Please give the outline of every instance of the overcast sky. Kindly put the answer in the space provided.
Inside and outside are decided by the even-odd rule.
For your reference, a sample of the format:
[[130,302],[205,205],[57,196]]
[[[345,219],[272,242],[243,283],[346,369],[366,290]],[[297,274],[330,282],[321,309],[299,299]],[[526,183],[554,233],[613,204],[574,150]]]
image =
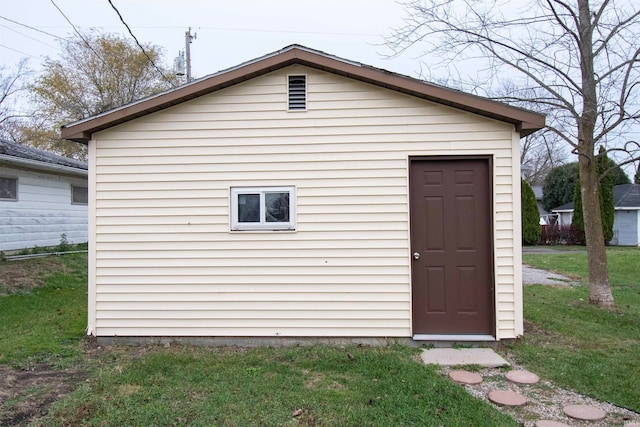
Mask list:
[[[421,69],[418,60],[407,55],[394,59],[382,58],[388,51],[383,45],[383,36],[391,34],[392,28],[400,26],[405,12],[403,6],[392,0],[112,0],[135,35],[141,42],[154,44],[165,49],[166,63],[171,63],[179,50],[184,49],[185,31],[190,27],[197,36],[191,46],[193,76],[201,77],[277,50],[292,44],[300,44],[348,59],[416,77]],[[130,37],[126,29],[107,0],[0,0],[0,22],[0,65],[12,67],[23,57],[29,58],[30,66],[37,70],[44,56],[55,57],[63,55],[55,37],[67,37],[74,34],[73,27],[63,15],[80,30],[93,28]]]

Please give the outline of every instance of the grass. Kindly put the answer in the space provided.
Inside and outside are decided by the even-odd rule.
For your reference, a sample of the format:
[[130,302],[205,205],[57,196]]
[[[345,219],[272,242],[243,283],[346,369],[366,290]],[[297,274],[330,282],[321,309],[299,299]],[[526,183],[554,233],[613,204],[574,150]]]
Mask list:
[[243,425],[279,426],[286,425],[331,426],[410,426],[471,425],[516,426],[513,420],[481,401],[474,399],[460,387],[438,374],[435,368],[422,365],[413,359],[414,351],[404,348],[340,348],[315,346],[292,348],[257,348],[248,350],[182,347],[171,349],[154,348],[143,356],[131,359],[128,352],[114,364],[110,362],[88,383],[56,405],[51,415],[37,425],[86,425],[117,426],[129,424],[142,425],[236,426]]
[[[47,258],[12,262],[0,264],[11,270],[23,266],[45,277],[34,278],[33,282],[42,286],[28,288],[21,285],[19,289],[7,283],[0,283],[0,289],[9,290],[9,295],[0,297],[0,363],[13,365],[25,369],[39,363],[55,364],[60,363],[67,365],[74,362],[82,353],[81,341],[86,324],[87,313],[86,308],[86,255],[69,255],[64,257],[51,259]],[[53,267],[57,269],[52,272],[46,269]],[[7,275],[3,277],[0,281],[6,280]]]
[[[614,292],[631,288],[635,289],[637,294],[638,287],[640,286],[640,248],[607,247],[610,282],[613,288]],[[527,254],[523,255],[523,262],[531,266],[569,275],[582,278],[585,284],[588,279],[588,273],[586,252],[583,246],[578,249],[571,249],[567,252],[562,253],[544,254]]]
[[[244,349],[179,346],[165,347],[99,348],[84,336],[86,316],[86,255],[76,254],[53,259],[35,259],[0,264],[0,278],[5,269],[42,263],[58,270],[32,282],[36,288],[19,287],[20,292],[12,292],[0,297],[0,374],[21,375],[15,387],[28,380],[32,368],[34,380],[21,390],[9,390],[9,396],[0,406],[0,423],[40,426],[84,425],[89,426],[153,425],[174,426],[234,426],[245,425],[268,426],[296,425],[311,426],[413,426],[470,425],[515,426],[517,422],[481,400],[477,400],[436,370],[416,360],[418,350],[401,347],[370,348],[366,347],[337,348],[328,346]],[[43,385],[34,378],[42,368],[49,375],[53,369],[63,373],[66,382],[59,380],[58,389],[64,390],[69,377],[77,377],[71,390],[48,409],[35,401],[48,394],[52,380]],[[23,406],[32,406],[31,412],[18,412]],[[17,289],[11,284],[5,284],[6,289]],[[43,275],[44,267],[34,270]],[[22,369],[10,371],[11,366]]]
[[[640,352],[640,249],[607,248],[611,284],[617,305],[614,309],[601,309],[589,304],[589,293],[587,284],[571,288],[551,287],[533,285],[524,288],[524,316],[529,325],[524,338],[514,345],[512,350],[520,361],[533,370],[562,386],[570,388],[587,395],[635,410],[640,412],[640,366],[639,362]],[[524,262],[530,265],[577,277],[585,283],[588,276],[586,252],[573,251],[568,253],[525,255]]]
[[[26,266],[40,266],[32,271],[42,275],[31,289],[4,284],[5,295],[0,297],[0,370],[18,366],[22,375],[41,364],[70,376],[82,370],[71,392],[56,402],[47,414],[20,422],[38,426],[85,425],[89,426],[150,425],[184,426],[286,425],[407,426],[471,425],[516,426],[516,421],[471,396],[430,367],[416,361],[416,350],[404,348],[332,347],[258,348],[252,349],[173,347],[98,348],[84,337],[86,318],[86,255],[76,254],[53,259],[19,261]],[[618,305],[614,310],[597,309],[588,303],[588,289],[585,285],[572,288],[533,286],[525,287],[525,315],[527,330],[525,337],[512,345],[510,351],[528,368],[562,386],[640,412],[640,366],[638,362],[640,343],[640,278],[638,274],[640,250],[608,249],[611,282]],[[583,250],[566,253],[525,255],[525,263],[582,278],[586,277],[586,254]],[[0,404],[0,421],[14,419],[12,411],[49,390],[44,386],[31,386]],[[0,262],[0,282],[6,277],[3,269],[17,264]]]

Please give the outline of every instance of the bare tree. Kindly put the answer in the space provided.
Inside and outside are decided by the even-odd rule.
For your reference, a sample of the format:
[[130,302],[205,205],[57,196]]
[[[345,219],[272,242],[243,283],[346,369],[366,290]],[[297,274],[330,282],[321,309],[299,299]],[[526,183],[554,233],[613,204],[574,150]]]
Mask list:
[[[568,151],[562,139],[554,132],[547,129],[526,136],[520,145],[520,163],[527,166],[522,168],[522,173],[526,181],[531,185],[543,185],[545,176],[554,168],[566,162]],[[465,79],[460,75],[460,71],[456,70],[452,73],[447,72],[445,76],[438,76],[431,67],[423,66],[419,74],[421,78],[438,84],[498,100],[505,100],[515,91],[521,92],[524,90],[513,83],[511,79],[503,79],[499,81],[500,86],[496,89],[486,84],[486,82],[476,76]],[[523,101],[517,102],[518,106],[538,111],[544,114],[549,114],[549,108],[544,109],[532,102]],[[529,99],[534,98],[536,94],[530,94]]]
[[530,185],[542,186],[547,175],[552,169],[564,163],[567,153],[563,148],[563,144],[557,134],[547,129],[539,132],[529,135],[521,142],[520,149],[520,161],[522,165],[526,165],[531,169],[523,172],[524,177]]
[[580,187],[584,213],[585,234],[587,245],[591,303],[603,306],[613,306],[614,301],[609,282],[599,202],[595,146],[604,145],[610,151],[627,153],[626,163],[638,161],[638,142],[624,138],[640,121],[640,46],[637,41],[640,30],[640,12],[638,3],[631,0],[604,0],[590,4],[590,0],[540,0],[518,5],[511,1],[443,0],[416,0],[405,4],[409,14],[404,27],[397,29],[387,42],[396,55],[416,45],[422,46],[424,56],[442,58],[437,66],[448,67],[455,65],[457,70],[464,69],[460,64],[470,61],[486,63],[486,68],[472,67],[484,82],[496,82],[506,74],[513,75],[513,90],[501,99],[508,102],[528,104],[532,102],[548,115],[548,129],[556,134],[579,157]]
[[15,120],[24,116],[16,110],[15,102],[17,95],[24,90],[24,82],[29,73],[26,60],[21,60],[14,70],[10,70],[5,67],[0,67],[0,137],[9,138],[10,134],[7,130],[12,128]]

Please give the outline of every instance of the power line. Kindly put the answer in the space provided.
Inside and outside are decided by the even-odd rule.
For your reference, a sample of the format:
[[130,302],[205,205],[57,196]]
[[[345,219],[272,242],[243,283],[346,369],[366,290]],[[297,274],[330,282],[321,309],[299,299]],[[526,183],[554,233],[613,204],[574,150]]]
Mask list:
[[42,58],[39,58],[28,53],[12,48],[3,44],[0,44],[0,47],[25,55],[36,59],[40,61],[42,61]]
[[82,34],[64,13],[57,5],[54,0],[50,0],[51,2],[65,19],[72,27],[75,32],[89,49],[96,55],[96,57],[100,59],[105,67],[115,76],[113,77],[119,78],[118,74],[114,70],[108,63],[90,44],[87,40]]
[[325,35],[330,36],[339,36],[362,37],[376,37],[381,34],[365,33],[339,32],[313,31],[283,30],[281,29],[276,30],[263,28],[238,28],[199,26],[197,30],[206,29],[221,31],[242,32],[274,33],[289,34]]
[[[251,32],[264,33],[297,34],[319,35],[336,36],[363,37],[376,37],[381,34],[371,33],[339,32],[319,31],[297,30],[272,29],[264,28],[251,28],[229,27],[203,26],[197,26],[195,30],[212,30],[230,32]],[[153,29],[157,30],[174,29],[180,29],[185,27],[181,25],[137,25],[136,29]],[[91,28],[104,29],[115,29],[120,27],[114,26],[96,26]],[[66,27],[54,25],[46,25],[41,28],[49,28],[53,29]]]
[[[89,49],[107,66],[108,65],[102,56],[95,50],[93,48],[85,38],[79,31],[62,10],[57,5],[54,0],[50,0],[51,2],[60,13],[71,26],[75,32],[82,40]],[[109,69],[113,72],[111,68]]]
[[165,80],[172,86],[170,87],[175,87],[175,84],[171,80],[166,77],[164,73],[155,63],[138,40],[128,25],[124,20],[121,14],[114,4],[113,4],[111,0],[108,0],[109,3],[118,16],[123,25],[125,26],[129,33],[135,41],[149,61],[162,77]]
[[44,34],[59,40],[64,40],[64,39],[56,35],[37,28],[27,25],[11,19],[1,16],[0,17],[0,18],[24,27]]
[[[198,26],[197,30],[210,30],[230,32],[245,32],[264,33],[287,34],[297,34],[318,35],[356,37],[372,37],[379,36],[379,34],[367,33],[337,32],[315,31],[281,30],[283,29],[249,28],[236,28],[226,27],[204,26]],[[60,37],[37,28],[31,27],[25,24],[0,16],[0,18],[56,38],[64,41],[64,39]],[[161,30],[168,29],[175,29],[184,28],[181,26],[150,26],[135,26],[139,29],[157,29]],[[101,26],[93,28],[105,29],[118,28],[114,26]],[[60,26],[43,26],[43,28],[65,28]]]
[[47,43],[28,35],[8,26],[3,25],[1,26],[24,37],[28,38],[37,42],[44,45],[57,50],[61,50],[60,48]]

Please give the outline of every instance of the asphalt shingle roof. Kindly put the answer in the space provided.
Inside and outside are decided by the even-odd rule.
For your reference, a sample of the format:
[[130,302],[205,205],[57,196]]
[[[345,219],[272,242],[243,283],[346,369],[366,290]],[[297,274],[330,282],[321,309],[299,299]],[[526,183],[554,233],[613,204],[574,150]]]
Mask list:
[[614,187],[614,206],[617,208],[640,208],[640,184],[625,184]]
[[74,159],[61,156],[39,149],[0,139],[0,155],[5,155],[25,159],[47,163],[79,169],[88,170],[88,164]]
[[541,186],[531,186],[532,189],[534,193],[536,200],[542,200],[543,194],[543,187]]
[[[614,207],[617,209],[627,208],[626,209],[632,208],[640,209],[640,184],[622,184],[614,187]],[[574,209],[574,202],[571,202],[552,209],[552,211],[565,211]]]

